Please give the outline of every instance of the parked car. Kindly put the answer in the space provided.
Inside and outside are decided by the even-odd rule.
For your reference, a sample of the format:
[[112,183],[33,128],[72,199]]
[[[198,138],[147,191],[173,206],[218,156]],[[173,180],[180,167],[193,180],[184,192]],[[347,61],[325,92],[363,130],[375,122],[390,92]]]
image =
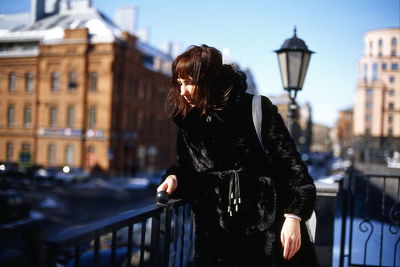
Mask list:
[[37,180],[38,181],[54,181],[56,173],[62,171],[62,167],[51,167],[47,168],[40,168],[33,173],[33,179]]
[[81,182],[89,180],[90,176],[90,174],[81,168],[72,167],[66,166],[64,166],[61,171],[57,172],[55,175],[55,181],[59,184],[68,184],[72,183]]
[[14,162],[3,162],[1,163],[0,164],[0,176],[6,178],[22,178],[26,177],[26,174],[18,168],[18,163]]

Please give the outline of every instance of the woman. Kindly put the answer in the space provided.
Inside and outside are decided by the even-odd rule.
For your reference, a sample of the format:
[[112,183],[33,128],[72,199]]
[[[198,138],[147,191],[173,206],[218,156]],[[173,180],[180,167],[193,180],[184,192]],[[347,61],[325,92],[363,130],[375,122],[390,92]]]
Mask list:
[[262,128],[262,138],[268,153],[261,148],[252,120],[252,95],[246,93],[246,78],[244,74],[236,71],[229,65],[224,65],[220,51],[207,45],[193,46],[175,59],[172,65],[172,84],[168,99],[171,115],[178,129],[177,136],[177,164],[168,169],[157,191],[164,191],[176,198],[194,199],[195,245],[194,266],[208,267],[214,266],[318,266],[313,246],[309,239],[304,222],[311,216],[316,194],[314,185],[276,108],[265,96],[262,100],[263,117]]

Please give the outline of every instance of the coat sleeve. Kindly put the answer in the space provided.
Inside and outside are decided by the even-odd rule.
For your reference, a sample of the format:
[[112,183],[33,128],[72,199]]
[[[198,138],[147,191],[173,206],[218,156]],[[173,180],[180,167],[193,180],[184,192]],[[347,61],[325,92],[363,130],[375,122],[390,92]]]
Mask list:
[[168,168],[162,179],[163,182],[169,175],[176,175],[178,183],[178,186],[175,190],[171,195],[172,198],[179,199],[193,199],[198,191],[199,191],[195,184],[196,180],[195,179],[196,174],[193,167],[184,139],[183,132],[182,130],[178,129],[176,141],[176,164]]
[[316,198],[316,189],[312,178],[309,174],[308,169],[297,150],[295,144],[288,131],[276,106],[272,104],[268,98],[262,97],[263,120],[262,131],[262,135],[263,141],[272,157],[274,163],[277,168],[275,171],[278,179],[282,179],[285,189],[281,193],[285,194],[280,198],[285,203],[282,203],[284,213],[294,214],[301,217],[305,221],[311,216]]

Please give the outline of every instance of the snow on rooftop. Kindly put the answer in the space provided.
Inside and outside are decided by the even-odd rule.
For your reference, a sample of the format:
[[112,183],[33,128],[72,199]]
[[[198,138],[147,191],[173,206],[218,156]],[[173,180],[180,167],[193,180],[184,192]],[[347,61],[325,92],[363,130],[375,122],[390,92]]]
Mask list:
[[[62,10],[58,13],[49,16],[32,23],[30,21],[30,13],[15,14],[9,15],[0,14],[0,42],[27,41],[41,41],[48,44],[60,42],[64,36],[64,29],[69,29],[88,28],[89,33],[89,37],[92,43],[96,43],[113,42],[122,38],[122,31],[114,22],[101,12],[95,8],[89,6]],[[166,62],[172,62],[171,56],[148,44],[137,39],[137,47],[142,53],[151,57],[158,58]]]
[[137,40],[136,46],[142,53],[156,57],[168,62],[171,61],[172,61],[170,56],[167,54],[151,46],[150,45],[139,40]]
[[[68,10],[48,17],[35,22],[34,24],[29,23],[29,13],[27,19],[23,16],[4,15],[0,16],[0,38],[4,40],[13,40],[31,38],[39,40],[53,40],[62,39],[64,35],[63,30],[66,29],[74,29],[86,27],[88,28],[90,36],[93,42],[111,42],[121,37],[122,32],[114,23],[98,10],[94,8],[88,8],[81,10]],[[18,18],[24,18],[24,20],[19,21]]]

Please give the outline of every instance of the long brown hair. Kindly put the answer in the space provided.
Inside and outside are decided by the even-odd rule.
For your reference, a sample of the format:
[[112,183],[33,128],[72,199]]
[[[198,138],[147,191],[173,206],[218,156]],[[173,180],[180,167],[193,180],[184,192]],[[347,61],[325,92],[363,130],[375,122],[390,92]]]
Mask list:
[[174,117],[178,115],[185,117],[192,107],[180,94],[180,85],[177,80],[179,78],[191,81],[195,87],[192,97],[192,104],[199,110],[202,115],[206,114],[209,109],[222,109],[228,100],[230,92],[232,88],[232,78],[234,71],[230,65],[224,65],[221,52],[218,49],[204,45],[198,46],[192,46],[174,60],[172,64],[172,81],[167,101],[167,105],[170,116]]

